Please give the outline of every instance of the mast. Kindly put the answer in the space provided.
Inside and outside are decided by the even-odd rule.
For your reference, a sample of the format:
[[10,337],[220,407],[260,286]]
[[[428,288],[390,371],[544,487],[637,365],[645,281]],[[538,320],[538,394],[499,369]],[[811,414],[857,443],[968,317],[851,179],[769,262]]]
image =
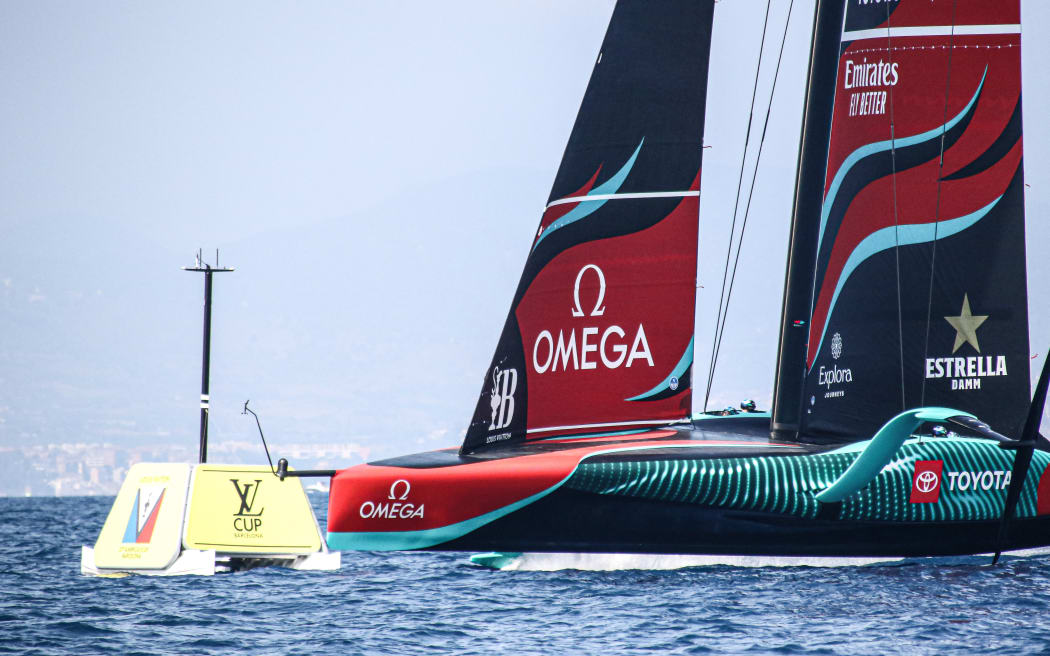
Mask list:
[[802,388],[806,367],[806,346],[812,302],[812,290],[816,253],[818,223],[809,218],[820,215],[822,205],[831,128],[841,30],[845,5],[844,0],[817,0],[814,12],[812,44],[800,141],[788,258],[786,272],[771,421],[771,435],[776,439],[797,439],[801,423]]
[[212,274],[219,272],[233,272],[234,268],[219,268],[218,263],[218,250],[216,250],[216,267],[203,262],[200,250],[197,255],[195,266],[191,267],[183,267],[184,271],[203,272],[205,277],[204,290],[203,345],[202,360],[202,380],[200,414],[199,462],[203,464],[207,459],[208,417],[209,409],[211,316],[212,294]]

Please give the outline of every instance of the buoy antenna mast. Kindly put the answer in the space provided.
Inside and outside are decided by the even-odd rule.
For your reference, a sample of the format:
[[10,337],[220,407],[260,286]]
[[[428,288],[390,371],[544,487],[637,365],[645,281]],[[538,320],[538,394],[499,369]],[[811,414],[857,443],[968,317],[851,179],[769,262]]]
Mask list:
[[202,251],[200,248],[196,254],[194,267],[182,267],[184,271],[199,272],[204,274],[204,307],[203,330],[202,381],[200,411],[200,429],[199,462],[204,464],[207,459],[207,449],[209,402],[210,343],[211,331],[212,274],[235,271],[232,267],[223,268],[219,266],[219,252],[217,248],[214,267],[203,261]]

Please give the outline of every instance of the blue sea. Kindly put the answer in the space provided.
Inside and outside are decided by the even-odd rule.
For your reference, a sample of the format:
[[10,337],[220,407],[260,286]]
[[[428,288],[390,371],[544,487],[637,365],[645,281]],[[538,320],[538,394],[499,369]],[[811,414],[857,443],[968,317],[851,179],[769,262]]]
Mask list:
[[[933,654],[956,653],[1007,654],[1050,653],[1050,558],[1013,559],[992,567],[984,559],[959,566],[930,563],[836,568],[711,566],[659,571],[499,571],[473,566],[465,553],[345,553],[339,572],[301,572],[272,568],[204,577],[89,578],[79,575],[80,545],[94,543],[113,498],[82,498],[0,498],[0,653],[37,654],[572,654]],[[319,517],[324,517],[325,495],[311,495]]]

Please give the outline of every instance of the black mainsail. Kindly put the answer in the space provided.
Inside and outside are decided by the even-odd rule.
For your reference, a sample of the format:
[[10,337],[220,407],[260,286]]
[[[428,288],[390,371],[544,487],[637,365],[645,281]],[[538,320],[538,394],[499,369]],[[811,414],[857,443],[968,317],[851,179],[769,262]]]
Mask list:
[[700,171],[713,1],[671,0],[655,3],[638,0],[622,0],[617,3],[533,243],[462,447],[464,452],[491,445],[505,445],[559,434],[631,429],[685,420],[690,414]]
[[823,200],[820,213],[795,217],[815,234],[811,308],[808,314],[801,420],[803,434],[847,437],[870,434],[896,413],[917,406],[949,406],[973,412],[1007,435],[1017,435],[1027,406],[1029,387],[1021,127],[1019,1],[980,3],[953,0],[902,0],[875,4],[847,3],[841,36]]

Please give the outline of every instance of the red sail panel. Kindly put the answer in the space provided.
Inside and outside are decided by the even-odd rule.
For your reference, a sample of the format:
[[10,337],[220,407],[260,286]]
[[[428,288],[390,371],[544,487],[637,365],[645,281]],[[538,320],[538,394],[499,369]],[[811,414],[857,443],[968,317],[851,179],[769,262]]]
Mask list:
[[[852,434],[868,432],[905,407],[936,404],[972,410],[1006,432],[1027,395],[1027,325],[1024,268],[1022,152],[1021,140],[1019,3],[966,0],[901,0],[867,5],[848,3],[839,63],[823,210],[820,221],[807,361],[806,424],[810,432]],[[980,315],[995,321],[981,330],[991,351],[981,349],[973,324],[979,312],[961,310],[968,299],[980,299]],[[952,317],[963,317],[961,329],[952,324]],[[958,334],[972,339],[958,344]]]
[[[527,378],[530,382],[528,434],[546,437],[554,432],[583,431],[678,420],[689,415],[692,403],[683,367],[678,370],[678,382],[669,381],[685,358],[691,363],[695,286],[698,197],[679,198],[666,218],[639,233],[581,244],[559,253],[533,281],[515,311],[525,351]],[[645,211],[632,205],[652,204],[653,200],[620,200],[624,211]]]
[[525,265],[463,444],[463,452],[556,435],[631,429],[686,419],[691,411],[691,380],[701,157],[713,1],[670,0],[656,4],[640,0],[618,1]]

